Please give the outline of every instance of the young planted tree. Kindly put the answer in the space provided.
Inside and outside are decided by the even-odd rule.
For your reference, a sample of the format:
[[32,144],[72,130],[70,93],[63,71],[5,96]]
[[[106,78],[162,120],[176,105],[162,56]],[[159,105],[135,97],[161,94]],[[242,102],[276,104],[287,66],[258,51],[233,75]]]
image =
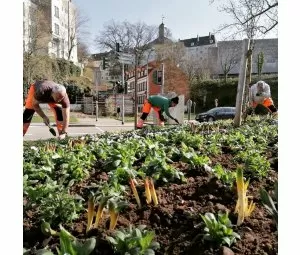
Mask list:
[[261,76],[264,63],[264,54],[265,53],[261,52],[257,55],[257,71],[259,79],[261,79]]

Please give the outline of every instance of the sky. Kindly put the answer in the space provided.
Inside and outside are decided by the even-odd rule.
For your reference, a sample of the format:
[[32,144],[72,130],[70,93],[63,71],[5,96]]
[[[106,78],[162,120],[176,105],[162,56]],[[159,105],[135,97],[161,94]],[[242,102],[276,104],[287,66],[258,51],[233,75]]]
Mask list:
[[[162,17],[164,17],[163,21],[166,27],[170,29],[174,40],[193,38],[198,36],[207,36],[209,32],[214,33],[223,23],[229,23],[233,20],[228,14],[218,11],[218,1],[214,4],[210,5],[208,0],[153,0],[149,1],[127,0],[108,0],[104,1],[94,0],[73,0],[79,11],[83,15],[89,18],[88,26],[90,34],[89,41],[89,46],[91,53],[95,53],[99,51],[94,42],[95,38],[103,28],[104,24],[112,20],[112,19],[119,22],[128,21],[131,23],[135,23],[139,21],[145,22],[148,25],[155,25],[158,27],[162,21]],[[271,33],[266,38],[277,38],[277,33]],[[219,41],[223,39],[222,34],[217,34],[215,38]]]

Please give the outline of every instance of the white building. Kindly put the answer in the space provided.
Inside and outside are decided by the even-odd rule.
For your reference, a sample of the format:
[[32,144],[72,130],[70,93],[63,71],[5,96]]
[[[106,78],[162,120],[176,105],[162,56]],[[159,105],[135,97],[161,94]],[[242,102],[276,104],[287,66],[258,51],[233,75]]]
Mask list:
[[[78,64],[77,51],[76,26],[76,9],[71,0],[23,0],[23,52],[33,51],[39,54],[47,54],[54,58],[61,58],[72,61],[74,64]],[[71,54],[68,53],[70,48],[72,48]]]

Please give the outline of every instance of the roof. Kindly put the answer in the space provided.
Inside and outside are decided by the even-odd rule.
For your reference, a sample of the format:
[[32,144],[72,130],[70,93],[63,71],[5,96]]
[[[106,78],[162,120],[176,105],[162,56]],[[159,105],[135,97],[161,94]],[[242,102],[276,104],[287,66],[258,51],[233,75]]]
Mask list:
[[157,38],[148,44],[152,44],[150,45],[155,44],[153,45],[157,44],[172,43],[173,41],[166,37],[160,38],[159,37]]
[[206,45],[215,44],[216,42],[215,36],[212,34],[207,35],[209,36],[205,36],[201,37],[197,36],[198,37],[188,39],[180,40],[180,42],[183,42],[185,47],[193,47]]

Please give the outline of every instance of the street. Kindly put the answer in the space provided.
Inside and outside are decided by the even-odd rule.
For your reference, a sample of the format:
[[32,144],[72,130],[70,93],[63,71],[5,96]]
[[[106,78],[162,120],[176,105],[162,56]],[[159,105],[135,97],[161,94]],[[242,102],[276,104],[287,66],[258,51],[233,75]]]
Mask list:
[[[68,135],[73,137],[78,136],[89,134],[100,134],[106,132],[124,131],[133,130],[134,128],[133,123],[131,124],[127,124],[123,125],[119,124],[103,125],[92,125],[94,124],[86,125],[70,125],[68,129]],[[49,132],[49,128],[47,127],[43,124],[32,124],[23,138],[24,141],[35,140],[42,140],[49,139],[55,137]],[[54,128],[57,133],[57,130],[55,126]]]

